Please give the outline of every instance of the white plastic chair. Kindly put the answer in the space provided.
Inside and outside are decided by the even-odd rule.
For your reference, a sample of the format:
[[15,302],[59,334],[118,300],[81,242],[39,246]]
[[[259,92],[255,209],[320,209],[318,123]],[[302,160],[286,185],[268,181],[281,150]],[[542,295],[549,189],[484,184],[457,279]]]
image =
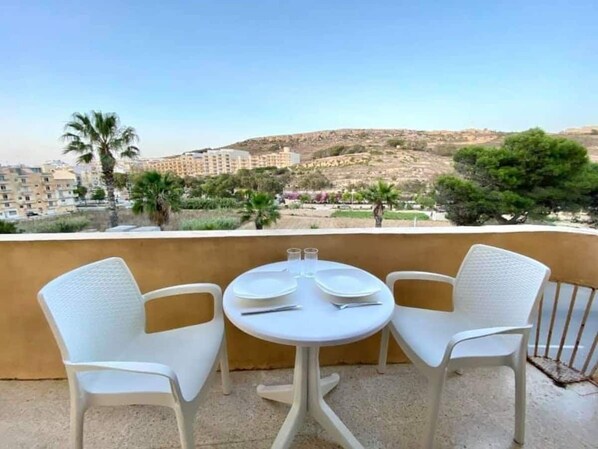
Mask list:
[[[38,299],[59,345],[69,382],[71,401],[71,443],[73,449],[81,449],[83,445],[83,422],[86,409],[95,405],[117,405],[146,404],[166,406],[174,409],[183,449],[194,448],[193,422],[207,380],[220,361],[223,392],[229,394],[230,386],[222,305],[221,288],[213,284],[189,284],[170,287],[142,294],[125,262],[119,258],[109,258],[78,268],[51,281],[38,293]],[[145,332],[145,302],[161,297],[194,293],[208,293],[214,298],[214,318],[206,323],[150,334]]]
[[442,391],[447,373],[469,367],[507,365],[515,371],[515,441],[523,445],[525,428],[526,379],[526,358],[529,333],[531,328],[530,317],[550,276],[549,268],[533,259],[505,250],[484,245],[474,245],[467,254],[455,278],[441,274],[408,271],[389,273],[386,283],[393,291],[395,282],[401,280],[420,280],[449,283],[453,286],[453,312],[447,312],[400,306],[396,306],[391,323],[383,330],[378,371],[385,371],[390,331],[402,349],[414,364],[429,380],[429,410],[427,430],[424,436],[424,448],[433,448]]

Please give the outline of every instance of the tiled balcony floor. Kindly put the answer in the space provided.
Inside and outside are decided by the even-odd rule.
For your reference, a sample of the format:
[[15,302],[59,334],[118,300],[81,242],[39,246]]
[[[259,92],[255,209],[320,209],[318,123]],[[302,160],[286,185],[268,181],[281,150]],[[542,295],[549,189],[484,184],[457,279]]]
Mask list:
[[[366,448],[416,448],[423,430],[425,417],[426,382],[411,365],[388,366],[387,374],[378,376],[374,366],[343,366],[323,369],[324,375],[334,371],[341,375],[341,384],[326,397],[328,402]],[[506,368],[467,371],[461,376],[450,376],[445,392],[437,436],[438,448],[518,448],[512,441],[514,400],[512,372]],[[285,383],[291,380],[291,370],[238,372],[232,373],[234,390],[230,396],[221,396],[218,383],[213,384],[196,419],[196,444],[198,448],[240,449],[269,448],[288,411],[286,406],[261,399],[254,392],[258,383]],[[566,390],[555,387],[543,374],[529,365],[528,380],[527,449],[571,448],[598,448],[598,389],[591,385],[581,385]],[[65,381],[2,381],[0,385],[0,448],[68,448],[68,389]],[[86,414],[85,449],[138,448],[179,448],[178,437],[174,414],[170,409],[144,406],[90,409]],[[318,425],[309,420],[297,436],[293,447],[326,449],[337,448]]]

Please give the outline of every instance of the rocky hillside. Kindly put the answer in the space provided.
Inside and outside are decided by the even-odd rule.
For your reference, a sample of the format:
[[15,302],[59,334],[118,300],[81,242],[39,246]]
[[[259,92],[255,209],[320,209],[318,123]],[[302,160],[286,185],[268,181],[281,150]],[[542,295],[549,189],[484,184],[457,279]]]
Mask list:
[[[471,129],[459,131],[424,131],[400,129],[343,129],[325,131],[255,138],[227,145],[227,147],[246,150],[254,154],[278,151],[285,147],[290,147],[293,151],[301,154],[302,163],[297,167],[299,171],[321,170],[339,188],[355,183],[381,177],[397,183],[413,180],[430,182],[439,174],[452,171],[452,156],[460,147],[479,144],[498,147],[509,133],[483,129]],[[593,159],[598,161],[598,131],[593,131],[595,127],[584,127],[564,131],[561,135],[576,140],[585,145]]]

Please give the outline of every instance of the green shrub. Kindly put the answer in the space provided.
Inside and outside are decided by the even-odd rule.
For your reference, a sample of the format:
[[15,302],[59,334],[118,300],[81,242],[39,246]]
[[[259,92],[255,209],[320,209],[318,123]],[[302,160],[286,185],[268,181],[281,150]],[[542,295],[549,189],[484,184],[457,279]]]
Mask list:
[[34,226],[33,232],[38,233],[70,233],[79,232],[89,225],[90,221],[84,217],[74,217],[70,218],[62,218],[52,221],[41,221]]
[[181,205],[181,209],[209,210],[220,209],[226,209],[239,208],[240,204],[238,200],[234,198],[211,198],[187,198],[182,200]]
[[319,225],[315,224],[311,224],[310,227],[310,229],[319,229]]
[[327,157],[345,155],[366,152],[366,149],[363,145],[357,144],[349,146],[343,145],[337,145],[327,148],[319,150],[314,152],[312,156],[315,159]]
[[0,220],[0,234],[13,234],[18,232],[16,225],[13,223]]
[[185,220],[181,223],[180,230],[233,230],[239,227],[240,223],[239,219],[232,217],[219,217],[215,218],[202,218]]
[[401,138],[395,138],[391,139],[388,139],[386,142],[387,145],[391,147],[399,147],[404,145],[405,143],[405,139]]
[[427,147],[427,142],[424,140],[413,140],[415,141],[410,141],[405,144],[405,149],[415,151],[426,151]]

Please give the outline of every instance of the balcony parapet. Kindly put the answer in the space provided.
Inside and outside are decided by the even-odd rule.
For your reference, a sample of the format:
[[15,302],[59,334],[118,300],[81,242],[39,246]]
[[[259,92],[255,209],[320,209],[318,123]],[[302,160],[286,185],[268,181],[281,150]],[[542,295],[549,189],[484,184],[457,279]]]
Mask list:
[[[18,378],[29,379],[64,377],[59,353],[36,299],[37,292],[46,283],[60,274],[87,263],[107,257],[120,256],[126,261],[139,283],[142,292],[176,284],[199,282],[213,282],[225,287],[238,275],[255,266],[284,259],[288,247],[318,247],[322,258],[348,263],[362,268],[383,279],[387,273],[397,270],[420,270],[455,275],[462,259],[473,243],[484,243],[516,251],[539,260],[549,266],[555,279],[582,285],[596,286],[598,282],[598,232],[594,230],[546,226],[521,225],[509,226],[434,228],[374,228],[348,229],[203,231],[116,233],[46,234],[0,235],[0,341],[10,342],[0,349],[0,378]],[[250,337],[228,324],[227,329],[231,367],[239,369],[284,367],[293,365],[293,348],[275,345]],[[147,304],[147,331],[168,329],[208,320],[212,312],[208,303],[190,295]],[[445,310],[452,308],[450,286],[413,281],[397,284],[396,301],[401,304]],[[360,342],[322,350],[322,364],[376,363],[379,335]],[[389,360],[399,362],[407,360],[397,347],[392,347]]]

